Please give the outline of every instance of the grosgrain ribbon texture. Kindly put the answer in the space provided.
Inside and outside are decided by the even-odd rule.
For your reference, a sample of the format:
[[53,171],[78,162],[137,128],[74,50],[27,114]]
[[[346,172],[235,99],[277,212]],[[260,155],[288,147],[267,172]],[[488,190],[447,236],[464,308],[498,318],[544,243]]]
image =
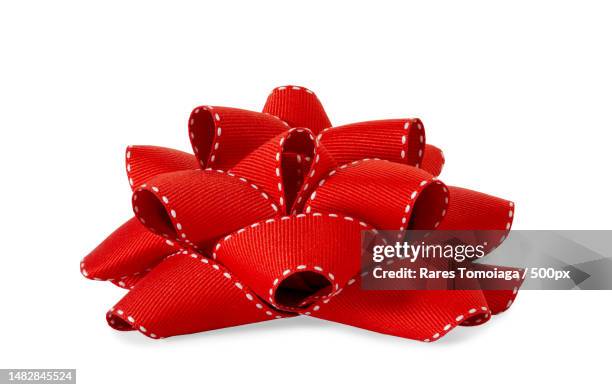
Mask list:
[[130,291],[105,314],[109,325],[118,331],[136,330],[153,339],[302,315],[307,315],[387,334],[428,342],[438,340],[456,326],[479,325],[511,307],[520,285],[505,291],[365,291],[360,288],[361,231],[427,229],[510,231],[514,215],[514,203],[472,190],[444,185],[438,178],[445,161],[441,149],[426,143],[423,122],[415,118],[368,121],[333,127],[318,98],[311,90],[296,86],[274,88],[261,112],[218,106],[199,106],[189,115],[188,132],[194,154],[157,146],[129,146],[126,152],[126,170],[131,190],[134,215],[82,260],[80,270],[86,278],[109,281]]

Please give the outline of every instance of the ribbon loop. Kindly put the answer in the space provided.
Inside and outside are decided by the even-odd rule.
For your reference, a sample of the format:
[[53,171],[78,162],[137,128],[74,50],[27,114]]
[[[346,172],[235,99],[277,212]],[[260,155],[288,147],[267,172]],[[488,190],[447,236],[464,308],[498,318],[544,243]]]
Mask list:
[[307,200],[316,187],[318,182],[330,172],[333,168],[337,166],[337,163],[317,137],[315,141],[313,153],[314,157],[311,159],[306,160],[303,172],[305,172],[303,178],[299,184],[299,190],[297,191],[296,198],[291,211],[295,214],[301,213]]
[[442,171],[445,161],[444,154],[440,149],[433,145],[427,144],[425,146],[423,159],[420,166],[422,169],[430,173],[435,177],[439,176]]
[[244,177],[257,184],[277,202],[284,213],[291,208],[297,192],[304,180],[304,173],[311,163],[315,148],[315,137],[309,129],[301,128],[294,128],[275,137],[257,149],[247,156],[230,171],[235,174]]
[[450,202],[446,216],[440,225],[440,230],[489,230],[510,231],[514,216],[514,203],[510,201],[479,192],[459,187],[450,186],[449,189]]
[[166,244],[164,239],[152,233],[141,224],[134,216],[118,228],[84,258],[81,264],[81,273],[86,277],[96,280],[107,280],[115,282],[121,287],[125,287],[127,278],[142,274],[154,266],[166,256],[175,250]]
[[297,86],[284,86],[274,89],[268,97],[262,112],[271,114],[285,121],[292,127],[302,127],[311,129],[315,135],[322,131],[322,130],[331,126],[331,123],[320,101],[312,91],[306,88]]
[[251,290],[225,268],[217,263],[194,252],[184,250],[170,255],[147,275],[107,313],[107,320],[110,326],[118,330],[137,330],[149,337],[158,338],[181,334],[191,333],[263,321],[288,316],[271,307],[257,297]]
[[305,310],[315,301],[327,298],[358,273],[360,268],[361,243],[361,230],[370,228],[366,224],[346,215],[316,213],[309,215],[301,214],[266,220],[241,229],[219,241],[212,256],[232,270],[252,288],[260,296],[279,308],[292,311]]
[[446,186],[423,170],[406,165],[380,160],[366,159],[342,166],[331,172],[326,179],[321,180],[317,189],[311,195],[306,206],[306,212],[329,212],[333,210],[360,218],[378,228],[388,230],[423,229],[435,229],[446,212],[448,199]]
[[251,152],[273,137],[288,130],[289,126],[281,120],[271,115],[241,109],[224,107],[200,106],[192,111],[189,121],[189,134],[193,150],[201,167],[227,170],[235,165]]
[[[143,224],[156,233],[185,245],[205,248],[216,239],[251,223],[278,215],[279,209],[266,193],[262,192],[256,185],[248,183],[246,179],[220,171],[206,170],[190,170],[158,175],[136,190],[133,195],[133,208],[136,215]],[[235,208],[234,201],[249,206],[242,208]],[[192,196],[198,194],[197,198]]]
[[129,146],[126,150],[126,171],[130,185],[133,190],[139,187],[155,176],[160,174],[182,170],[198,169],[199,167],[194,155],[177,150],[163,147],[135,145],[136,146]]
[[462,325],[466,323],[482,324],[490,319],[491,313],[482,291],[394,291],[362,290],[358,279],[344,289],[343,293],[334,297],[320,306],[320,310],[312,313],[314,317],[320,318],[386,334],[429,342],[436,340],[458,325]]
[[423,123],[418,119],[395,119],[391,120],[380,120],[355,123],[327,129],[319,134],[319,139],[339,166],[350,162],[367,158],[377,158],[410,165],[418,167],[423,157],[425,142],[425,133]]

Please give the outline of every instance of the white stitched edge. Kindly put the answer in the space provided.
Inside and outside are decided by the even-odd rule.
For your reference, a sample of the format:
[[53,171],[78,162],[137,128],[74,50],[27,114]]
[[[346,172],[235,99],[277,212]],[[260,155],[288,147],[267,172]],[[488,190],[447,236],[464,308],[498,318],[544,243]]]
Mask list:
[[[222,243],[231,239],[236,236],[240,235],[248,229],[254,229],[271,223],[285,221],[292,219],[291,216],[283,216],[277,219],[268,219],[264,221],[266,223],[259,223],[253,224],[248,227],[227,235],[217,242],[212,254],[213,259],[217,259],[219,250],[223,247]],[[308,215],[313,218],[322,217],[326,217],[338,219],[357,224],[363,228],[369,229],[377,235],[378,231],[377,230],[365,222],[356,219],[350,216],[343,216],[333,213],[328,214],[314,213]],[[268,291],[268,300],[277,308],[279,305],[274,304],[273,295],[276,287],[279,283],[280,278],[277,277],[272,283],[272,287]],[[333,289],[331,293],[324,297],[328,302],[330,298],[339,294],[342,290],[338,284],[332,284]],[[283,272],[285,276],[292,272],[302,270],[307,265],[296,266],[295,270],[287,269]],[[323,268],[317,265],[312,267],[317,272],[324,273]],[[307,217],[306,214],[299,214],[292,216],[296,219]],[[352,278],[346,283],[353,284],[356,278]],[[328,273],[328,276],[331,275],[331,280],[335,279],[332,273]]]
[[[114,307],[109,310],[109,313],[114,312],[123,319],[132,324],[133,328],[150,337],[155,338],[164,338],[148,331],[144,326],[139,326],[136,321],[132,316],[128,316],[123,310],[116,310]],[[233,286],[242,292],[247,300],[253,303],[256,309],[263,312],[264,307],[256,294],[252,293],[248,288],[239,282],[232,282],[232,286]],[[196,252],[184,249],[186,250],[179,251],[171,255],[172,256],[179,254],[188,255],[192,258],[199,260],[201,264],[206,264],[210,265],[210,260]],[[226,269],[220,267],[219,264],[212,264],[213,269],[220,272],[222,276],[231,281],[234,279],[233,275]],[[268,310],[263,313],[268,317],[272,317],[274,313]],[[285,317],[282,315],[277,313],[274,318],[279,319]]]

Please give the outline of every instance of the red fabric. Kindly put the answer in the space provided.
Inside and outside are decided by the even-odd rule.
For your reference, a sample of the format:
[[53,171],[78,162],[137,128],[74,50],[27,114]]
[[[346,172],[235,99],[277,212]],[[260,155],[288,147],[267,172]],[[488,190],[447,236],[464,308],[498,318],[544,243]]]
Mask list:
[[[257,183],[285,210],[290,209],[291,203],[300,187],[305,166],[300,165],[302,160],[298,161],[297,155],[311,160],[314,150],[315,137],[309,129],[299,128],[294,128],[275,137],[247,156],[231,169],[233,173]],[[297,170],[301,170],[301,174],[298,174]]]
[[492,315],[507,309],[515,298],[519,285],[505,291],[366,291],[360,288],[361,233],[365,230],[445,229],[450,230],[485,229],[500,230],[504,238],[512,223],[515,205],[502,199],[456,187],[447,187],[437,179],[445,160],[440,149],[426,144],[423,123],[418,119],[400,119],[364,122],[333,127],[316,95],[304,87],[288,86],[275,89],[267,100],[263,113],[224,107],[200,106],[192,112],[188,126],[194,155],[170,149],[150,146],[131,146],[126,153],[126,166],[133,193],[132,202],[136,217],[121,226],[81,262],[81,273],[88,278],[109,281],[131,290],[106,314],[109,325],[118,330],[137,330],[150,337],[160,338],[298,315],[309,315],[383,333],[425,341],[434,341],[458,325],[476,325],[488,321]]
[[[149,228],[152,232],[195,248],[210,246],[217,239],[248,224],[277,215],[279,210],[272,200],[256,186],[235,176],[222,171],[206,170],[186,170],[157,175],[133,192],[133,209],[142,224]],[[250,206],[239,209],[231,199],[239,200]]]
[[81,264],[83,275],[93,279],[120,281],[132,276],[138,276],[160,261],[169,254],[175,251],[172,247],[167,244],[165,239],[149,231],[139,222],[137,218],[133,217],[108,236],[96,249],[86,256]]
[[447,230],[510,230],[514,215],[514,203],[509,201],[486,194],[464,188],[449,186],[449,205],[447,214],[441,223],[440,229]]
[[395,120],[380,120],[357,123],[330,128],[321,133],[319,138],[328,151],[339,165],[366,158],[378,158],[394,162],[409,164],[418,167],[422,160],[425,146],[425,138],[424,127],[420,119],[399,119]]
[[[272,305],[286,309],[296,310],[307,306],[304,301],[311,302],[312,296],[305,295],[311,291],[321,297],[327,297],[359,272],[361,230],[369,226],[351,217],[318,213],[309,215],[301,214],[262,221],[228,236],[217,244],[213,258],[230,268],[261,297],[265,297]],[[301,285],[311,285],[310,289]],[[302,288],[304,293],[298,293]]]
[[297,86],[282,86],[273,90],[266,102],[262,112],[281,118],[292,127],[302,127],[309,128],[313,133],[317,134],[326,128],[331,127],[331,123],[322,105],[314,93],[309,89]]
[[245,286],[237,286],[237,280],[224,268],[216,264],[207,263],[207,258],[193,252],[182,251],[169,256],[133,287],[131,291],[107,313],[107,319],[110,325],[119,330],[129,330],[136,329],[154,338],[172,335],[197,332],[203,329],[215,329],[261,321],[286,315],[268,306]]
[[229,169],[251,152],[274,136],[289,129],[288,124],[273,115],[233,108],[205,106],[199,106],[192,111],[189,121],[189,134],[193,150],[197,160],[203,168]]
[[379,229],[392,230],[403,230],[407,228],[426,230],[434,229],[438,226],[446,208],[447,189],[445,185],[435,179],[426,171],[407,165],[381,160],[357,160],[356,162],[336,168],[326,179],[320,181],[317,189],[312,192],[306,206],[306,212],[339,212],[357,217],[371,223]]
[[435,146],[427,144],[425,147],[423,159],[421,163],[421,168],[426,171],[430,172],[434,176],[438,176],[442,171],[445,161],[444,155],[441,149],[440,149]]
[[153,177],[160,174],[182,170],[194,169],[198,169],[198,164],[191,154],[168,148],[152,146],[129,146],[126,151],[126,170],[129,182],[132,190],[140,186],[148,180]]

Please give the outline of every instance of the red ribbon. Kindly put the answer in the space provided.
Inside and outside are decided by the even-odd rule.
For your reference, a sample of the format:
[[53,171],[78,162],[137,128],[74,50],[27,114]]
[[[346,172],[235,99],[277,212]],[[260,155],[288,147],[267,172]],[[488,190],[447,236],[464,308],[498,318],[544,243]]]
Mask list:
[[193,110],[189,120],[189,135],[195,156],[177,150],[151,146],[130,146],[126,153],[126,168],[133,195],[134,217],[121,226],[81,262],[81,273],[88,278],[109,281],[131,290],[106,314],[109,325],[118,330],[137,330],[150,337],[159,338],[299,315],[307,315],[392,335],[432,342],[458,325],[476,325],[509,308],[518,289],[498,291],[363,291],[360,287],[360,234],[363,229],[386,229],[509,230],[513,221],[514,203],[460,187],[448,187],[436,178],[445,162],[441,149],[426,144],[423,123],[418,119],[379,120],[333,127],[315,93],[302,87],[288,86],[275,89],[269,96],[262,113],[224,107],[201,106]]

